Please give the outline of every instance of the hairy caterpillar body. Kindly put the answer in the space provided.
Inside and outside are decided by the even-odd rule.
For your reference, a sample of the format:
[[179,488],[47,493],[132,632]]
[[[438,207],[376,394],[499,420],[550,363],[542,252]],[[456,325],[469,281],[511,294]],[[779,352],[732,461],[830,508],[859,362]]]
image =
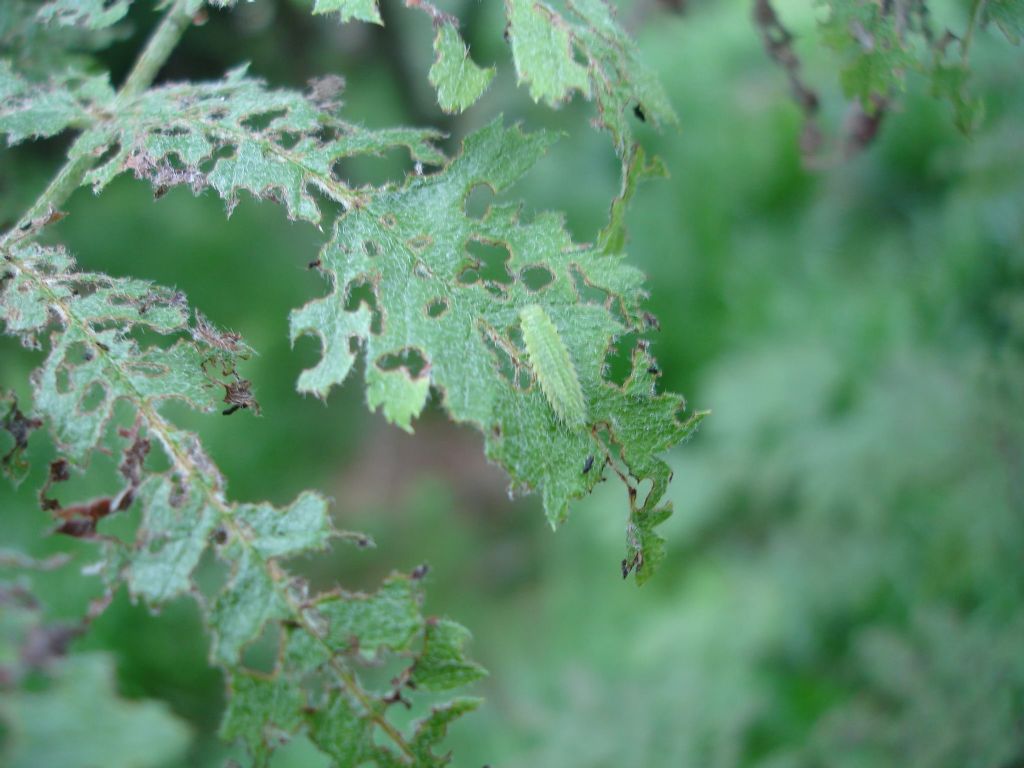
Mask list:
[[554,324],[543,308],[538,305],[530,305],[519,310],[523,337],[531,366],[542,391],[559,420],[568,427],[579,428],[586,424],[586,405],[575,367],[567,349]]

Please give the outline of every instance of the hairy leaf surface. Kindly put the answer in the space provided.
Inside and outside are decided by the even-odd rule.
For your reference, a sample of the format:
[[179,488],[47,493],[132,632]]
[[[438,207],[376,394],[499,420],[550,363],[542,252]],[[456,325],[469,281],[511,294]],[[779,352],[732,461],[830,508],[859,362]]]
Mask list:
[[126,103],[117,116],[84,132],[72,149],[72,155],[109,156],[85,178],[98,192],[119,173],[131,170],[137,177],[150,179],[160,194],[173,185],[188,184],[196,193],[210,186],[233,208],[242,189],[256,197],[276,199],[286,207],[290,218],[319,223],[322,213],[315,196],[319,193],[346,207],[362,203],[364,194],[343,182],[336,164],[353,155],[379,153],[405,146],[415,162],[441,164],[445,158],[430,142],[440,135],[433,131],[398,128],[372,131],[340,121],[335,114],[339,80],[329,78],[312,83],[309,93],[267,89],[261,81],[246,77],[244,67],[229,73],[222,81],[202,84],[174,85],[153,89]]
[[[676,116],[661,85],[654,76],[638,59],[636,46],[616,20],[613,7],[605,0],[567,0],[561,13],[550,4],[539,0],[505,0],[509,22],[509,37],[519,81],[528,85],[532,99],[556,106],[571,97],[574,91],[596,102],[599,114],[598,120],[612,135],[618,154],[625,159],[633,142],[631,121],[638,119],[650,120],[656,125],[676,123]],[[586,64],[577,60],[577,53]]]
[[[432,634],[439,620],[423,616],[421,587],[415,576],[396,574],[376,593],[310,593],[307,585],[287,570],[284,560],[326,546],[335,535],[323,497],[305,492],[289,505],[235,504],[226,498],[223,478],[196,436],[171,423],[160,411],[165,399],[183,399],[202,411],[219,410],[225,404],[256,409],[248,383],[236,371],[249,350],[237,335],[217,330],[198,313],[189,312],[184,295],[141,281],[78,271],[65,250],[17,241],[3,248],[4,279],[0,293],[0,314],[7,332],[40,347],[49,333],[49,355],[33,379],[34,401],[64,456],[82,466],[96,449],[119,455],[123,488],[109,497],[61,505],[49,487],[66,480],[73,465],[61,457],[51,465],[50,480],[40,496],[62,534],[102,541],[105,553],[104,572],[111,586],[124,581],[132,595],[154,606],[186,593],[200,599],[212,637],[211,658],[225,670],[234,692],[224,724],[225,736],[244,740],[261,766],[279,743],[276,733],[303,728],[326,755],[350,755],[346,765],[446,764],[415,728],[405,733],[388,719],[388,707],[411,696],[415,669],[433,670],[454,685],[424,685],[426,691],[472,682],[483,673],[462,654],[465,635],[438,641]],[[272,678],[253,674],[242,664],[243,650],[269,630],[280,642],[279,664]],[[405,669],[386,690],[372,690],[361,681],[361,669],[390,657],[400,659]],[[201,557],[211,550],[228,568],[227,582],[204,594],[193,578]],[[105,519],[129,511],[136,504],[143,515],[134,543],[104,533]],[[170,467],[159,473],[148,468],[147,457],[153,448],[161,448]],[[133,418],[119,421],[113,406],[127,402]],[[18,419],[15,405],[8,404],[4,424]],[[173,343],[144,343],[155,332]],[[370,745],[364,753],[352,753],[361,744]]]
[[435,60],[429,72],[430,82],[436,87],[439,103],[443,110],[450,113],[463,111],[477,101],[489,85],[495,73],[494,67],[482,68],[474,63],[469,56],[469,52],[458,31],[452,23],[441,23],[438,28],[434,42]]
[[[292,313],[292,340],[307,334],[321,339],[324,354],[318,366],[302,373],[298,389],[325,397],[331,386],[343,382],[354,364],[353,339],[367,350],[366,379],[371,405],[384,404],[385,414],[405,425],[414,405],[422,406],[426,399],[411,400],[408,387],[387,384],[399,380],[429,384],[440,392],[444,407],[455,421],[472,423],[484,434],[487,456],[507,469],[515,487],[541,491],[549,520],[555,525],[565,519],[570,501],[589,492],[610,466],[627,481],[631,508],[628,559],[646,577],[657,558],[648,522],[663,519],[659,505],[668,481],[669,469],[656,455],[689,436],[700,416],[684,419],[681,396],[656,393],[657,368],[643,343],[634,351],[631,374],[620,387],[604,378],[605,359],[616,337],[644,329],[652,320],[642,312],[642,274],[625,264],[623,256],[572,243],[559,217],[546,212],[524,222],[518,205],[496,204],[479,220],[466,215],[464,205],[471,190],[482,183],[499,192],[507,188],[538,159],[553,139],[544,133],[526,135],[497,121],[467,139],[462,153],[441,173],[411,180],[404,188],[386,191],[339,219],[332,240],[321,253],[320,266],[335,285],[332,293]],[[541,309],[550,319],[575,368],[586,407],[586,418],[562,419],[543,392],[525,347],[520,313],[530,305]],[[346,309],[349,293],[357,284],[373,287],[377,306]],[[638,498],[637,487],[647,479],[653,486],[645,498]],[[546,274],[545,281],[532,282],[527,275]],[[579,407],[569,406],[569,415],[579,416]]]
[[114,94],[106,76],[89,76],[70,71],[52,77],[44,83],[33,82],[17,73],[9,61],[0,60],[0,134],[6,135],[8,144],[12,145],[29,138],[45,138],[53,136],[71,127],[84,127],[92,123],[101,111],[112,102]]

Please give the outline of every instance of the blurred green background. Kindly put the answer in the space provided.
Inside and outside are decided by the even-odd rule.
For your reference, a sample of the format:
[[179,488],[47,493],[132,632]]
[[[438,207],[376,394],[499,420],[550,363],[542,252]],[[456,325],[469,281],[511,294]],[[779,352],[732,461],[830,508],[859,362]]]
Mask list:
[[[650,276],[651,306],[663,328],[652,340],[668,388],[686,393],[693,407],[714,410],[696,439],[670,455],[676,515],[664,526],[669,559],[651,584],[638,590],[618,573],[627,505],[623,487],[608,482],[552,535],[535,498],[508,500],[504,475],[484,461],[479,435],[450,425],[435,408],[408,437],[366,410],[357,379],[323,403],[294,394],[294,380],[319,354],[309,338],[289,348],[286,312],[326,290],[321,278],[305,269],[325,235],[270,206],[244,201],[226,223],[220,201],[177,188],[156,203],[146,185],[124,177],[100,197],[79,190],[55,230],[86,268],[149,278],[181,289],[214,322],[241,333],[260,353],[243,371],[255,384],[263,416],[198,417],[178,408],[173,415],[200,431],[239,500],[287,501],[307,487],[331,494],[338,526],[372,533],[379,547],[367,553],[345,548],[297,564],[316,584],[371,588],[386,572],[429,562],[428,611],[453,617],[474,631],[473,653],[492,673],[477,689],[488,703],[456,726],[450,740],[457,766],[699,767],[888,766],[1016,768],[1024,764],[1024,56],[991,31],[975,40],[973,86],[987,101],[986,121],[970,140],[955,132],[950,112],[916,78],[868,152],[813,172],[802,169],[797,143],[801,124],[782,73],[767,60],[746,3],[703,0],[676,16],[640,0],[619,4],[645,61],[659,73],[680,116],[681,130],[658,135],[638,125],[644,145],[664,158],[672,178],[642,186],[630,215],[629,255]],[[452,134],[447,149],[495,115],[569,133],[514,191],[533,210],[562,209],[576,238],[593,239],[618,188],[618,164],[607,138],[589,128],[590,106],[577,100],[557,113],[534,106],[515,84],[498,1],[440,2],[460,16],[478,62],[498,64],[500,74],[481,103],[457,119],[439,113],[425,76],[431,56],[429,19],[384,0],[386,30],[310,17],[305,3],[261,0],[211,18],[188,35],[164,72],[165,79],[214,78],[245,59],[272,84],[295,86],[328,71],[346,76],[346,116],[370,126],[437,125]],[[208,664],[196,606],[183,600],[154,617],[121,595],[74,649],[110,652],[125,696],[163,699],[193,729],[192,749],[178,766],[213,766],[232,753],[214,735],[223,703],[223,680]],[[80,572],[96,555],[91,545],[51,538],[34,496],[51,451],[39,433],[30,444],[34,473],[18,492],[0,484],[3,543],[37,555],[71,549],[75,559],[64,569],[31,576],[52,617],[75,617],[101,586]],[[57,167],[66,138],[0,152],[0,223],[8,227]],[[795,0],[777,6],[795,32],[809,79],[825,93],[824,123],[834,138],[844,121],[834,59],[814,45],[814,10]],[[136,3],[128,36],[103,53],[103,62],[121,77],[155,17],[148,3]],[[41,359],[2,337],[0,385],[27,395],[27,374]],[[350,166],[356,181],[398,178],[410,169],[399,154]],[[113,460],[100,460],[66,492],[87,495],[116,486]],[[323,763],[300,738],[278,753],[277,766],[317,766]],[[937,6],[960,28],[969,4]]]

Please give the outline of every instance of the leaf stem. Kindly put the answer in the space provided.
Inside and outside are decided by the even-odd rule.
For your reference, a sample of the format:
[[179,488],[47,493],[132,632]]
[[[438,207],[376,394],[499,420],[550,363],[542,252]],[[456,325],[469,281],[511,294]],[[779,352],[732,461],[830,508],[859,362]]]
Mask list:
[[[118,92],[114,104],[114,109],[148,88],[190,24],[193,16],[186,10],[190,0],[175,0],[153,33]],[[59,208],[81,183],[97,159],[87,154],[81,154],[69,158],[65,164],[21,220],[21,225],[29,224]],[[0,246],[6,245],[12,238],[15,228],[0,238]]]
[[988,0],[973,0],[970,13],[970,17],[966,31],[961,43],[961,55],[962,61],[966,64],[969,57],[969,51],[972,43],[975,30],[979,26]]

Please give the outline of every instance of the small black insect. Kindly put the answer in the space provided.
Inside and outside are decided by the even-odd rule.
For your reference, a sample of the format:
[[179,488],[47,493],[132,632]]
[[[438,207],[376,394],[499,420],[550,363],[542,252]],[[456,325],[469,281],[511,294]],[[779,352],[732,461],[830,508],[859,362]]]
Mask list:
[[589,455],[586,460],[583,467],[582,474],[587,474],[591,470],[595,460],[593,455]]
[[319,259],[308,262],[307,268],[311,270],[318,269],[321,265],[321,260]]
[[640,104],[636,104],[633,109],[634,115],[642,122],[646,122],[646,116]]
[[652,364],[652,365],[648,367],[647,372],[652,375],[656,375],[660,372],[657,366]]

